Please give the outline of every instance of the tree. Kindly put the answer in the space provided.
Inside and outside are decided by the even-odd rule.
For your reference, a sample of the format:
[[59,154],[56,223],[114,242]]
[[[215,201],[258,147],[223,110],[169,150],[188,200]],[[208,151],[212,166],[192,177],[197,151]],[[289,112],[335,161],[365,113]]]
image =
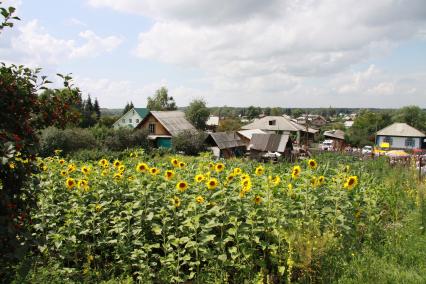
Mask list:
[[99,103],[96,97],[95,99],[94,106],[93,108],[96,115],[96,119],[98,122],[101,116],[100,108]]
[[239,119],[233,118],[227,118],[220,121],[220,124],[217,130],[217,131],[222,132],[226,132],[231,131],[240,130],[241,126],[241,123]]
[[148,98],[147,104],[147,108],[152,111],[167,111],[176,110],[177,108],[176,104],[173,98],[174,97],[169,96],[167,88],[163,87],[161,87],[161,88],[157,90],[154,97],[153,98],[149,97]]
[[127,102],[125,107],[124,108],[122,112],[122,115],[126,114],[127,112],[133,108],[134,108],[133,104],[134,103],[130,102],[131,103]]
[[405,106],[397,111],[397,113],[393,116],[392,120],[395,122],[403,122],[408,124],[413,127],[423,131],[426,130],[426,112],[419,107],[417,106]]
[[188,107],[185,112],[186,117],[197,129],[204,130],[206,127],[206,122],[210,114],[210,113],[206,105],[206,102],[202,99],[196,99],[192,101]]
[[273,116],[280,116],[284,113],[283,112],[282,108],[277,107],[273,107],[275,108],[272,108],[270,114]]
[[259,116],[261,112],[261,110],[258,106],[257,108],[253,106],[249,106],[246,112],[246,115],[249,119],[253,119]]
[[197,131],[185,130],[180,133],[172,138],[172,147],[174,151],[179,152],[183,152],[188,155],[196,155],[205,150],[205,145],[204,141],[205,141],[207,135],[202,131]]

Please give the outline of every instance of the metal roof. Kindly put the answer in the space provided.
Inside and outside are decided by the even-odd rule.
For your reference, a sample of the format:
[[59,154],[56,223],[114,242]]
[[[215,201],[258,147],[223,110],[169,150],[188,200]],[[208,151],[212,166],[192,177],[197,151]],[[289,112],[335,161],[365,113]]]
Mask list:
[[376,133],[376,135],[381,136],[391,136],[410,137],[426,137],[426,135],[422,132],[411,126],[405,123],[392,123],[394,124],[388,126],[381,130]]
[[299,129],[288,119],[284,117],[280,116],[266,116],[242,127],[242,129],[246,130],[251,129],[258,129],[272,131],[299,131]]
[[186,120],[184,112],[178,111],[151,111],[150,113],[161,123],[172,136],[174,136],[185,130],[191,130],[195,131],[196,130],[194,126],[189,122]]
[[329,130],[324,132],[324,136],[329,137],[330,137],[343,140],[345,139],[345,132],[341,130]]
[[214,140],[219,149],[223,149],[240,147],[244,147],[245,145],[238,135],[234,132],[226,133],[228,132],[218,132],[214,133],[210,133],[207,139],[210,137]]
[[133,108],[138,114],[141,118],[142,119],[146,116],[148,115],[149,111],[147,108]]
[[286,146],[289,140],[290,139],[288,134],[253,134],[252,139],[251,139],[249,148],[255,150],[266,152],[266,151],[277,152],[284,152],[286,148]]
[[244,137],[248,139],[251,139],[253,134],[266,134],[266,132],[262,130],[258,129],[251,129],[247,130],[241,130],[237,132],[239,134]]

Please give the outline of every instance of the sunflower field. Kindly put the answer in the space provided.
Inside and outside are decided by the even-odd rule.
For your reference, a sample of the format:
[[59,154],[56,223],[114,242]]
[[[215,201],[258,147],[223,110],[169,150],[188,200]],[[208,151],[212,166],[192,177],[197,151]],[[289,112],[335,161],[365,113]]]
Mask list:
[[34,250],[37,260],[32,268],[38,276],[33,282],[51,280],[54,270],[59,281],[96,282],[113,279],[139,283],[261,283],[328,282],[340,273],[345,262],[356,254],[362,246],[384,242],[384,233],[401,220],[407,211],[416,206],[415,182],[410,171],[391,169],[385,161],[356,161],[334,157],[321,157],[292,164],[260,164],[256,162],[239,160],[214,161],[207,155],[196,157],[175,156],[150,159],[141,151],[134,151],[122,160],[105,159],[89,162],[62,159],[58,150],[57,156],[39,159],[40,175],[40,189],[30,223],[33,236],[39,239],[39,245]]

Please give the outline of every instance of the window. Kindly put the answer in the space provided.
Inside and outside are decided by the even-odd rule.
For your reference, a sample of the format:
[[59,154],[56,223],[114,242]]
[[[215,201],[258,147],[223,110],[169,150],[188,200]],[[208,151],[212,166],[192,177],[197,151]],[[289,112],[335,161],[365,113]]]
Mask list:
[[136,119],[136,123],[139,123],[139,119]]
[[154,134],[155,132],[155,124],[154,123],[150,123],[149,126],[149,134]]
[[413,138],[409,137],[411,138],[406,138],[405,142],[405,146],[408,147],[413,147],[415,146],[415,142]]
[[270,120],[269,123],[270,126],[276,125],[276,120]]
[[390,147],[391,146],[393,141],[392,137],[388,136],[386,136],[385,138],[384,136],[383,142],[388,143],[389,143]]
[[129,119],[129,123],[132,123],[132,119]]

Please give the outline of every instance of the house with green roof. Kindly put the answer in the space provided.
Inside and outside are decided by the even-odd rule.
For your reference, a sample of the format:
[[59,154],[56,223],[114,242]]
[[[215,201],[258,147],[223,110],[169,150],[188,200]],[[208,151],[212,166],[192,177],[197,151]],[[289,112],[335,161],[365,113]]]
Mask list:
[[148,115],[149,111],[147,108],[132,108],[126,113],[117,120],[113,125],[113,127],[117,129],[123,127],[131,128],[133,129],[134,128]]

